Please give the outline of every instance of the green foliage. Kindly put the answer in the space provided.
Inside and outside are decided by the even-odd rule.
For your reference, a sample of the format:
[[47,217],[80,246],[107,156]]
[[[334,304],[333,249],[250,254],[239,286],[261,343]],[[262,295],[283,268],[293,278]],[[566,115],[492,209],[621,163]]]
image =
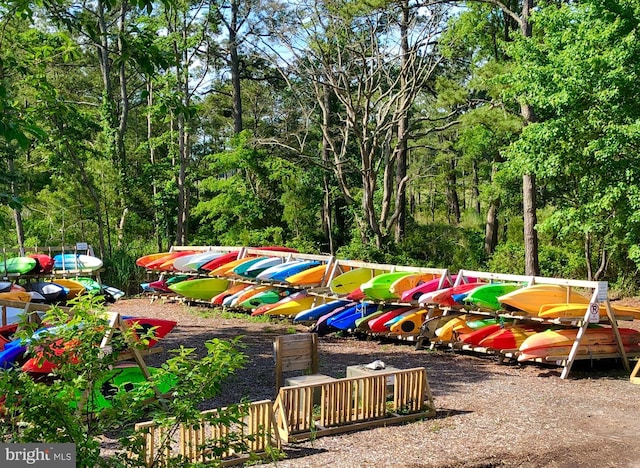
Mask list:
[[[125,334],[115,333],[110,341],[111,351],[106,353],[98,346],[107,331],[107,320],[100,305],[91,298],[85,298],[74,303],[71,317],[57,308],[52,308],[43,319],[55,329],[55,333],[43,334],[36,341],[31,337],[33,326],[25,323],[21,336],[24,341],[31,338],[29,353],[39,351],[57,366],[48,378],[36,379],[15,369],[0,372],[0,395],[5,395],[4,410],[5,423],[0,426],[0,440],[4,442],[70,442],[76,444],[77,467],[113,466],[142,466],[141,435],[132,435],[133,423],[151,416],[172,433],[180,422],[194,422],[199,414],[198,403],[215,395],[219,391],[221,383],[244,364],[246,358],[239,350],[239,339],[229,342],[211,340],[206,343],[206,355],[199,359],[195,349],[181,347],[172,351],[173,355],[152,376],[151,380],[135,386],[129,391],[115,393],[111,407],[92,411],[95,394],[92,389],[97,388],[117,362],[119,353],[131,345],[142,348],[153,335],[153,330],[146,333],[136,329],[139,339],[133,340],[132,330]],[[116,433],[121,450],[110,456],[102,457],[100,451],[100,440],[105,433]],[[243,413],[242,405],[235,405],[215,416],[227,426],[237,422]],[[148,400],[154,395],[153,386],[168,380],[174,383],[169,398]],[[218,447],[238,443],[233,437],[226,441],[217,441]],[[72,344],[60,351],[60,342]],[[132,451],[136,456],[130,457],[125,450]]]
[[406,238],[399,247],[406,256],[413,259],[426,266],[441,268],[447,268],[454,272],[460,269],[479,269],[484,259],[482,255],[483,234],[475,229],[464,228],[443,224],[430,224],[428,225],[415,225],[408,229]]
[[[549,245],[541,245],[539,259],[541,272],[541,276],[574,279],[586,279],[586,269],[582,252],[570,246],[565,248]],[[487,269],[492,272],[514,274],[525,274],[524,245],[521,243],[510,241],[499,245],[487,264]]]
[[532,105],[540,120],[524,128],[520,138],[509,150],[510,167],[519,174],[530,170],[537,175],[538,183],[546,188],[546,201],[555,205],[556,211],[543,228],[554,230],[560,238],[577,236],[598,241],[598,249],[593,248],[591,263],[597,264],[603,252],[614,256],[623,248],[629,258],[638,259],[631,247],[640,241],[638,214],[640,195],[637,150],[640,140],[639,121],[640,117],[636,97],[640,92],[640,47],[636,32],[640,24],[636,3],[624,0],[608,1],[593,0],[576,4],[544,5],[533,14],[534,29],[541,32],[533,38],[516,40],[509,50],[519,64],[505,77],[510,86],[507,97],[520,99]]

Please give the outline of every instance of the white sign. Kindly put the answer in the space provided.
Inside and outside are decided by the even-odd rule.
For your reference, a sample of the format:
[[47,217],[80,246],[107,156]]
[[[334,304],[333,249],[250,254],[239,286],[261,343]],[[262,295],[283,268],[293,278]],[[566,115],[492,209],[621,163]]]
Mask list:
[[76,250],[88,250],[88,243],[84,242],[80,242],[76,243]]
[[589,322],[592,323],[598,323],[600,320],[600,304],[598,303],[590,303],[589,306]]
[[598,284],[596,292],[597,298],[598,303],[606,302],[606,301],[608,297],[608,282],[606,281],[599,281]]

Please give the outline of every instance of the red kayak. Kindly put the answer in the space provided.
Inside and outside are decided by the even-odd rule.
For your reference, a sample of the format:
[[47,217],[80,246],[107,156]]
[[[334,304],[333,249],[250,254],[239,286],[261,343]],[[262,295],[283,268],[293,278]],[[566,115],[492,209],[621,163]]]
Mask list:
[[53,271],[55,263],[54,259],[50,256],[45,254],[30,254],[28,257],[33,258],[37,261],[36,272],[39,273],[50,273]]
[[365,294],[360,287],[358,287],[346,296],[346,299],[352,301],[359,301],[365,298]]
[[492,324],[473,331],[473,332],[461,334],[458,338],[463,343],[475,346],[479,346],[479,344],[483,339],[492,334],[502,329],[502,324]]
[[384,324],[390,320],[412,309],[412,307],[406,306],[397,308],[378,316],[367,322],[367,324],[372,332],[377,333],[382,333],[389,332],[389,327],[386,327]]
[[[422,283],[411,289],[407,290],[402,293],[401,300],[403,302],[410,302],[417,301],[421,295],[430,292],[435,291],[440,287],[441,278],[435,278],[435,279]],[[442,287],[447,287],[452,285],[451,281],[454,281],[455,281],[455,274],[450,282],[449,278],[445,278]]]
[[7,343],[13,341],[12,335],[16,332],[18,327],[18,323],[14,323],[0,327],[0,351],[2,351]]
[[157,259],[145,265],[145,268],[149,270],[155,270],[170,271],[172,268],[172,261],[183,256],[190,255],[198,252],[190,251],[182,251],[170,253]]
[[465,283],[452,287],[444,289],[439,293],[435,295],[431,298],[433,302],[438,304],[443,307],[450,307],[456,305],[460,305],[453,299],[453,295],[457,294],[461,294],[472,291],[474,289],[480,286],[486,285],[486,283],[480,282],[472,282],[470,283]]
[[[45,350],[42,346],[36,347],[34,355],[23,364],[22,370],[26,372],[39,373],[43,373],[47,374],[52,372],[56,366],[51,360],[51,358],[66,355],[71,364],[75,364],[79,363],[79,358],[75,355],[74,350],[81,342],[77,339],[73,339],[66,342],[62,339],[54,340]],[[128,317],[123,320],[133,333],[134,339],[138,340],[150,331],[153,333],[154,339],[148,339],[146,345],[148,349],[156,345],[158,341],[172,331],[178,323],[171,320],[141,317]]]
[[211,271],[225,264],[237,259],[240,251],[234,251],[222,255],[200,266],[199,270]]

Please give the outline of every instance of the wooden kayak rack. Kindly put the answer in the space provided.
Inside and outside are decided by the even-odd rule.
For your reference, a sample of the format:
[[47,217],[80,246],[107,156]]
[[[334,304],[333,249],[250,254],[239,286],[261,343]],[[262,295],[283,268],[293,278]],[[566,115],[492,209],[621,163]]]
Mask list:
[[[338,299],[344,299],[344,295],[334,294],[329,287],[330,282],[336,277],[354,268],[367,268],[384,272],[397,272],[401,271],[439,275],[443,285],[446,280],[455,286],[472,278],[494,282],[498,281],[518,282],[526,285],[547,284],[566,286],[568,290],[568,298],[572,288],[590,292],[590,305],[585,305],[585,313],[583,317],[567,318],[543,318],[522,312],[501,310],[497,311],[477,310],[466,307],[445,307],[438,310],[444,315],[455,313],[468,313],[516,320],[578,327],[577,334],[568,356],[552,356],[553,359],[544,362],[554,362],[562,365],[561,378],[567,379],[576,360],[616,357],[621,359],[626,370],[631,372],[629,357],[635,357],[636,352],[630,355],[625,351],[617,324],[621,320],[632,320],[633,317],[616,315],[608,297],[608,283],[603,281],[589,281],[533,276],[505,274],[468,270],[460,270],[454,278],[447,269],[429,268],[365,262],[354,260],[338,259],[330,255],[314,255],[246,247],[202,247],[184,246],[172,247],[171,251],[218,251],[223,252],[238,251],[238,258],[244,258],[248,256],[259,256],[282,257],[284,261],[299,260],[315,260],[327,265],[326,273],[319,284],[305,286],[300,288],[306,290],[309,295],[316,296],[315,305]],[[610,355],[578,355],[580,345],[589,324],[595,322],[607,324],[612,328],[618,352]],[[517,350],[503,350],[502,352],[470,346],[456,345],[452,349],[490,354],[497,354],[501,361],[517,358]],[[384,334],[384,336],[402,341],[415,342],[417,349],[421,349],[424,343],[430,337],[422,331],[409,335],[399,335]],[[382,305],[419,306],[414,302],[409,303],[390,301],[375,301]],[[633,370],[632,380],[640,384],[640,363]],[[256,280],[255,284],[271,284],[276,287],[289,287],[287,284]],[[433,305],[419,305],[432,309],[426,314],[426,319],[432,318]],[[606,312],[606,316],[598,316],[601,304]],[[237,278],[239,282],[250,284],[253,281]]]
[[[630,317],[616,317],[608,297],[608,283],[601,281],[568,280],[564,279],[532,276],[505,274],[466,270],[460,270],[457,274],[455,285],[465,282],[470,278],[487,280],[488,282],[503,281],[524,283],[528,286],[536,284],[547,284],[567,286],[569,295],[571,287],[591,291],[590,305],[585,305],[585,316],[569,319],[545,319],[517,313],[502,311],[493,311],[466,309],[465,313],[495,317],[509,318],[526,321],[534,321],[553,324],[572,324],[579,328],[576,337],[568,356],[551,356],[547,359],[534,361],[560,364],[563,368],[561,374],[562,379],[567,379],[575,360],[588,359],[621,358],[626,370],[631,373],[628,353],[625,351],[617,324],[618,320],[630,319]],[[618,349],[618,353],[612,354],[593,354],[579,355],[578,350],[589,324],[598,322],[607,323],[611,326]],[[501,360],[517,358],[517,350],[506,350],[499,354]],[[603,321],[599,316],[600,304],[604,304],[608,317]],[[482,352],[481,348],[469,346],[465,347],[461,345],[460,349]],[[444,308],[445,316],[452,308]],[[596,310],[598,314],[591,314],[592,307]],[[632,353],[633,357],[640,353]],[[458,307],[455,312],[460,312]]]

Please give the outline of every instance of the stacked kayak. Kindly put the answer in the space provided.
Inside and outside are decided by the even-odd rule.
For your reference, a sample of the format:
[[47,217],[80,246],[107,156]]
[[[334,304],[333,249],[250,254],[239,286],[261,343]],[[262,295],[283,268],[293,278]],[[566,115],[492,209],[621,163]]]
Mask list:
[[[568,328],[557,330],[548,330],[532,335],[522,342],[518,351],[518,361],[545,360],[552,356],[563,357],[568,356],[577,337],[578,328]],[[577,350],[577,356],[591,356],[596,358],[600,355],[614,354],[618,352],[618,348],[612,328],[604,327],[587,328]],[[640,352],[640,331],[627,328],[618,328],[625,352],[630,353]]]

